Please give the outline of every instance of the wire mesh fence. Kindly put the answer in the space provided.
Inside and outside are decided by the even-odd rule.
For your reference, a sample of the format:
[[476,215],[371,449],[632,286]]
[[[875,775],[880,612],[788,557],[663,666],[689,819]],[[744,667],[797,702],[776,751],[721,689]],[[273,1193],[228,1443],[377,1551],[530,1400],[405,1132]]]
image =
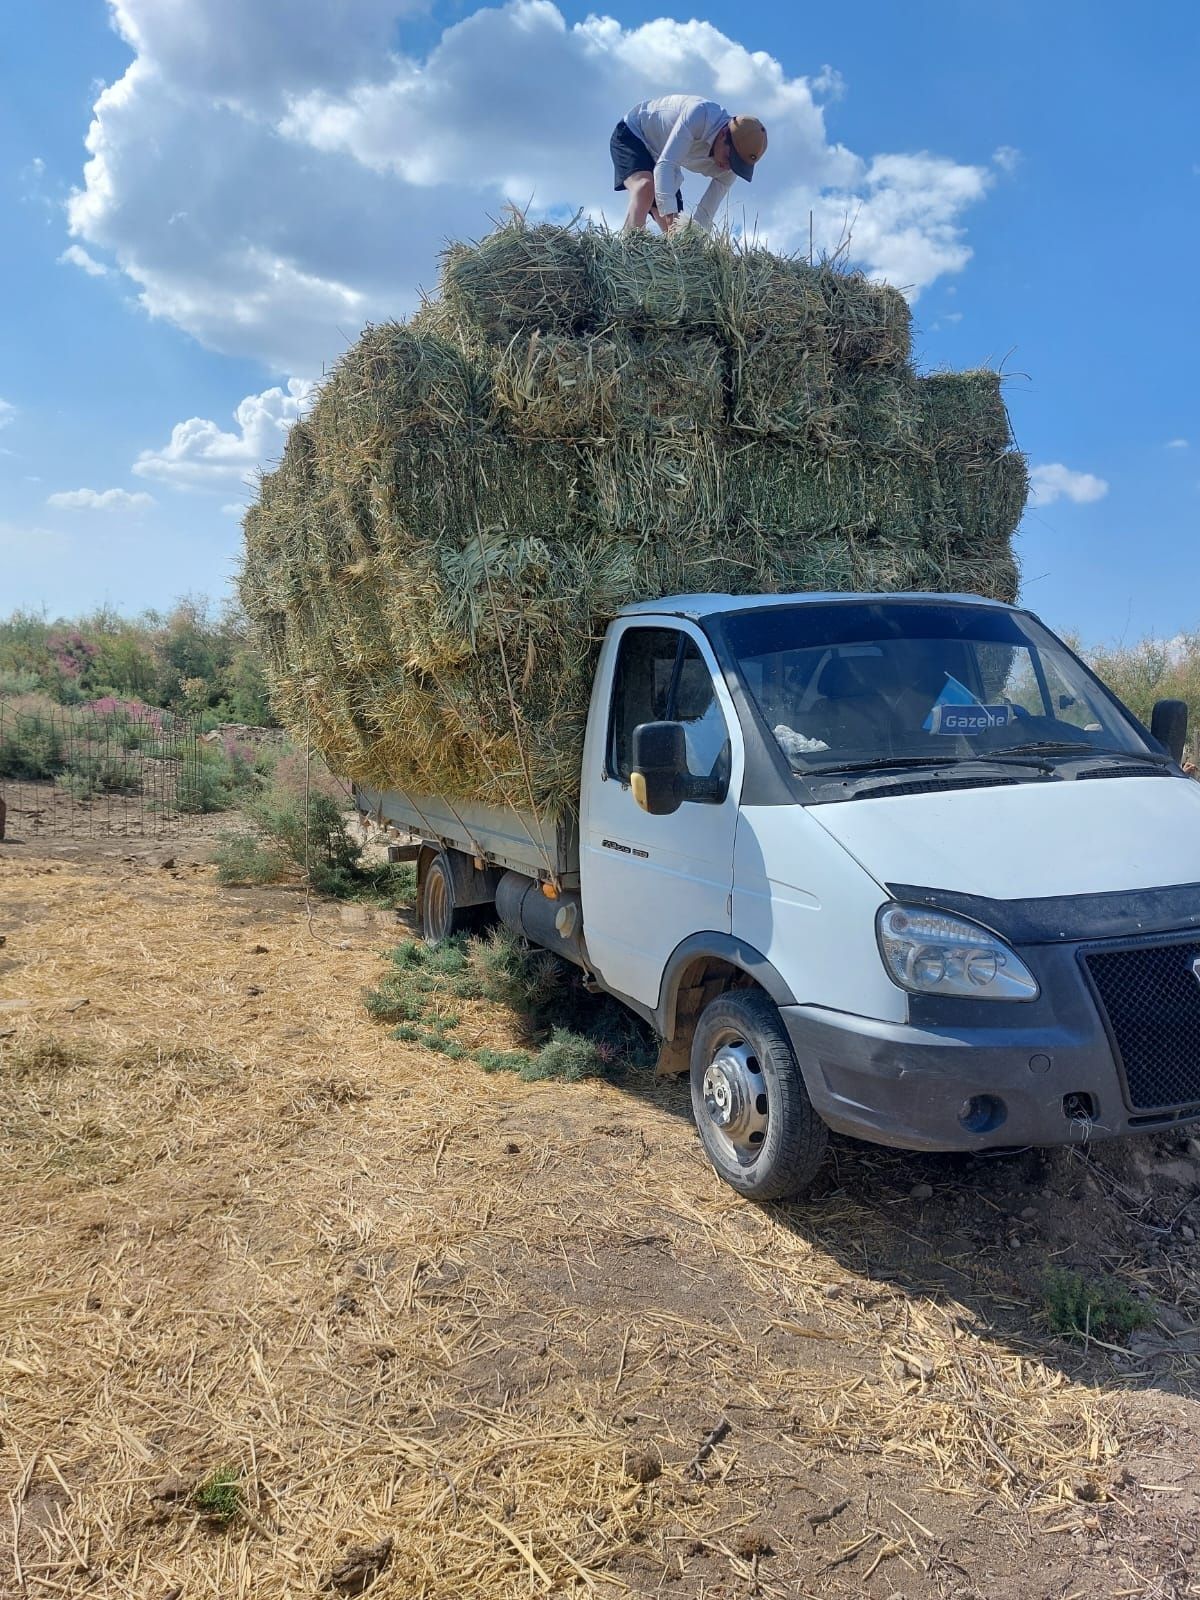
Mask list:
[[177,832],[190,818],[221,808],[220,795],[230,765],[224,747],[202,734],[198,721],[141,705],[109,698],[84,706],[57,706],[40,696],[0,700],[0,838],[6,828],[9,838],[124,836],[154,838]]

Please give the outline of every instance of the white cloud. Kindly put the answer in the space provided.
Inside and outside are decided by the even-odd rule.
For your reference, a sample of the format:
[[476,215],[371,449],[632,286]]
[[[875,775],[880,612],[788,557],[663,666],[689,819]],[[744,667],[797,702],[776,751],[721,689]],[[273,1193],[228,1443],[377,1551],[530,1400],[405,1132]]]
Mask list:
[[1165,448],[1176,450],[1185,450],[1189,448],[1189,442],[1186,438],[1176,437],[1166,442]]
[[1021,150],[1009,145],[1001,145],[993,152],[992,161],[995,166],[1005,174],[1010,176],[1017,170],[1023,159]]
[[1109,485],[1107,481],[1091,473],[1075,471],[1060,463],[1052,463],[1032,467],[1030,471],[1030,506],[1048,506],[1063,497],[1079,504],[1091,503],[1100,500],[1108,493]]
[[6,427],[14,420],[17,410],[15,406],[6,400],[0,399],[0,428]]
[[143,492],[130,493],[120,488],[99,491],[89,488],[81,488],[76,490],[55,492],[48,497],[46,503],[50,508],[74,510],[115,511],[142,511],[157,504],[150,494]]
[[234,411],[237,432],[225,430],[212,420],[195,417],[174,425],[169,443],[158,450],[142,450],[132,468],[136,475],[165,483],[176,488],[222,490],[227,493],[235,484],[246,481],[255,469],[280,457],[291,424],[298,419],[315,386],[310,381],[291,379],[286,391],[277,386],[244,398]]
[[[287,8],[222,0],[109,0],[117,28],[136,53],[131,66],[95,103],[82,182],[68,206],[72,232],[79,245],[109,252],[137,286],[143,305],[221,351],[264,359],[281,372],[317,372],[364,323],[411,311],[445,237],[479,236],[507,198],[532,205],[535,214],[621,217],[624,207],[612,190],[606,145],[614,122],[633,102],[684,83],[767,122],[772,146],[753,186],[736,185],[730,216],[783,249],[807,248],[810,210],[818,249],[835,249],[850,217],[852,260],[915,291],[967,264],[963,214],[986,193],[995,171],[932,154],[857,154],[828,137],[820,97],[835,98],[841,83],[834,68],[794,78],[767,52],[751,51],[710,24],[658,19],[633,28],[596,14],[571,24],[550,0],[522,0],[478,10],[441,32],[426,55],[401,53],[396,31],[402,0],[293,0]],[[698,199],[702,180],[691,179],[687,194]]]
[[240,518],[244,515],[247,508],[246,503],[232,502],[221,506],[221,514],[229,517]]
[[388,74],[390,47],[400,15],[425,9],[421,0],[290,0],[286,7],[234,0],[111,0],[112,24],[138,55],[153,62],[165,77],[181,88],[254,112],[270,111],[304,88],[354,86]]
[[70,264],[78,267],[90,276],[97,277],[106,276],[109,270],[79,245],[70,245],[58,258],[59,264]]
[[832,100],[840,99],[844,95],[846,87],[844,77],[836,68],[829,64],[824,64],[817,75],[810,81],[813,93]]

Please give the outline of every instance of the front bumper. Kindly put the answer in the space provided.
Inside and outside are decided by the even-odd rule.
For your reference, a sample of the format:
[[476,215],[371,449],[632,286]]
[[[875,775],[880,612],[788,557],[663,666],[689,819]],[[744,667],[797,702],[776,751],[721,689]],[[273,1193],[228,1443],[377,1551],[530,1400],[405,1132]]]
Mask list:
[[[1038,976],[1042,994],[1033,1003],[911,1000],[909,1023],[899,1024],[838,1012],[814,1004],[782,1007],[781,1012],[815,1109],[834,1131],[897,1147],[933,1151],[976,1150],[1008,1146],[1068,1144],[1200,1122],[1200,1108],[1182,1109],[1159,1116],[1132,1115],[1105,1025],[1081,974],[1076,944],[1017,949]],[[1003,1117],[979,1133],[961,1121],[965,1102],[984,1095],[1002,1103]]]
[[[815,1110],[837,1132],[899,1148],[934,1151],[975,1150],[1011,1146],[1067,1144],[1129,1132],[1113,1057],[1098,1020],[1093,1034],[1078,1034],[1069,1029],[942,1028],[889,1023],[809,1006],[780,1008]],[[987,1095],[1003,1103],[1003,1119],[983,1132],[972,1132],[959,1120],[964,1101]],[[1081,1095],[1087,1096],[1093,1115],[1088,1119],[1071,1114]]]

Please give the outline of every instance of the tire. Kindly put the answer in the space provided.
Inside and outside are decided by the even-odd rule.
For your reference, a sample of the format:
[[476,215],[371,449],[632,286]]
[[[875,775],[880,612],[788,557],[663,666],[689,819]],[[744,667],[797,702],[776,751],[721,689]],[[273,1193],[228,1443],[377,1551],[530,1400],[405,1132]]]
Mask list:
[[430,863],[422,885],[421,900],[421,930],[424,941],[430,944],[438,944],[475,925],[478,920],[477,907],[463,908],[456,903],[454,872],[444,850]]
[[742,1196],[761,1201],[794,1197],[808,1186],[824,1159],[829,1132],[812,1107],[797,1060],[775,1005],[759,990],[731,990],[713,1000],[700,1015],[692,1045],[690,1075],[693,1113],[702,1144],[718,1175]]

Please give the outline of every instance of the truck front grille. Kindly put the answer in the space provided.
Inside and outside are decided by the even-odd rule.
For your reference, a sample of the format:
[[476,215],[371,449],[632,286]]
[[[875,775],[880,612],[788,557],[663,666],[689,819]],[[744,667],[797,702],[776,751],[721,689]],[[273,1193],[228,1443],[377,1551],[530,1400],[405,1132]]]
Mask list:
[[1200,940],[1161,942],[1114,950],[1093,950],[1084,955],[1084,961],[1116,1047],[1130,1109],[1134,1112],[1169,1111],[1200,1104]]

